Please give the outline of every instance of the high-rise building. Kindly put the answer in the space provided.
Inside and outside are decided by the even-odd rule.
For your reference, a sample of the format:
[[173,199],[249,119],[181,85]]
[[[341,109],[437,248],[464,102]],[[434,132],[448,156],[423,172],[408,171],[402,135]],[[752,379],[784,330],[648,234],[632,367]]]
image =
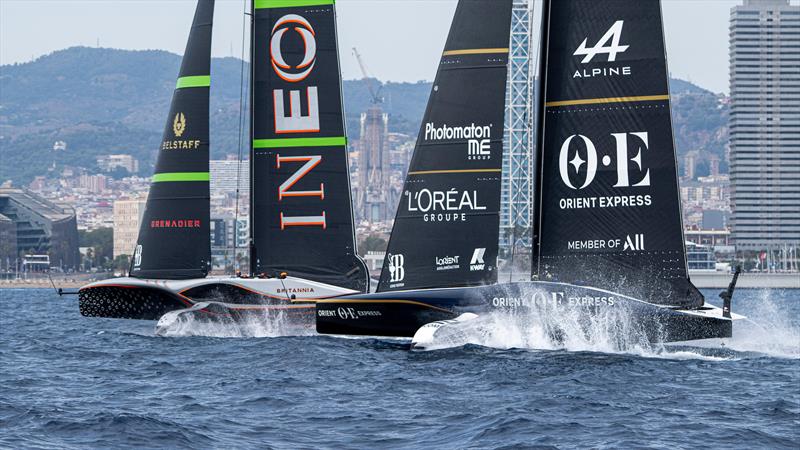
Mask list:
[[124,255],[130,256],[134,251],[137,241],[140,224],[144,213],[146,201],[143,199],[133,199],[131,200],[118,200],[114,202],[113,209],[114,232],[113,233],[113,257]]
[[532,7],[532,0],[513,0],[510,45],[509,77],[507,90],[503,166],[503,177],[501,190],[500,235],[500,247],[509,250],[513,240],[518,244],[529,245],[531,241],[532,201],[534,190],[533,143],[533,76],[535,53],[531,37],[533,16]]
[[395,204],[390,182],[390,156],[388,146],[388,115],[384,113],[378,104],[373,104],[361,117],[360,138],[358,144],[359,159],[358,164],[358,187],[355,204],[356,208],[355,215],[360,220],[366,220],[370,222],[379,222],[393,219]]
[[240,195],[249,195],[249,184],[250,178],[249,173],[249,165],[247,161],[240,162],[235,159],[227,160],[211,160],[209,164],[210,170],[210,192],[212,196],[221,195],[235,195],[238,183]]
[[744,0],[744,4],[732,8],[730,22],[730,77],[731,99],[730,128],[730,159],[732,218],[732,231],[737,249],[764,251],[768,253],[785,253],[786,249],[800,247],[800,6],[792,6],[788,0]]

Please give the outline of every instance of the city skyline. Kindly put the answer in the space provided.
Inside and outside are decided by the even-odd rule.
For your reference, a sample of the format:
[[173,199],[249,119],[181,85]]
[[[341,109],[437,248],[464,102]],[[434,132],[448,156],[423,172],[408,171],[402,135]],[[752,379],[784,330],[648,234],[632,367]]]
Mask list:
[[[195,2],[184,0],[103,2],[82,0],[66,1],[38,0],[34,1],[2,0],[0,4],[0,65],[26,62],[57,50],[73,46],[96,46],[136,50],[159,49],[182,54]],[[386,81],[415,81],[432,79],[449,21],[455,6],[455,0],[340,0],[337,4],[340,51],[345,54],[353,47],[359,47],[373,76]],[[697,84],[716,93],[728,93],[728,24],[730,8],[740,4],[742,0],[664,0],[663,5],[666,40],[672,75]],[[242,2],[237,0],[217,1],[213,50],[214,57],[241,56]],[[344,79],[360,79],[358,64],[353,57],[342,57]],[[534,0],[534,40],[538,40],[539,9],[542,0]],[[43,7],[53,14],[43,15],[35,13]],[[409,22],[414,24],[413,33],[407,32]],[[393,17],[393,21],[383,21],[381,17]]]

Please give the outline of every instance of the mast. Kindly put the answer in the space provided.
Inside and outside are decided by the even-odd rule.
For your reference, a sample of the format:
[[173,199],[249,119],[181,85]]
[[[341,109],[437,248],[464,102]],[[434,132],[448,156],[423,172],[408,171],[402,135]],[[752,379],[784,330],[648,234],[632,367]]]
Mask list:
[[250,235],[248,244],[249,248],[250,276],[257,276],[257,254],[255,244],[254,209],[254,157],[255,153],[252,144],[254,137],[254,100],[255,46],[255,0],[250,0],[250,55],[249,68],[250,72],[249,83],[249,138],[248,142],[249,154],[249,220],[248,226]]
[[211,268],[210,242],[209,139],[209,101],[211,45],[214,0],[199,0],[167,118],[155,169],[134,253],[131,276],[140,278],[163,279],[179,279],[204,278]]
[[541,180],[543,179],[542,156],[544,145],[544,123],[545,105],[544,101],[546,89],[546,73],[550,18],[550,0],[543,0],[541,27],[541,33],[539,54],[538,86],[538,92],[536,103],[536,123],[534,129],[537,137],[534,152],[534,160],[535,188],[533,209],[534,213],[532,225],[531,279],[539,279],[540,273],[540,260],[539,256],[540,242],[541,213],[540,209],[542,204],[541,193]]

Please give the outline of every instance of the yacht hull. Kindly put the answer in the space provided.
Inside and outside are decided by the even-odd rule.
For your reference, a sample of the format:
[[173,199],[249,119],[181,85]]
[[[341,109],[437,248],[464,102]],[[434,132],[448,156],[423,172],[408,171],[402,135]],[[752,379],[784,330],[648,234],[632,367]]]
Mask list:
[[650,303],[602,289],[551,282],[523,282],[487,286],[406,291],[350,296],[321,300],[316,303],[316,328],[319,333],[380,336],[412,337],[420,327],[431,322],[452,320],[466,313],[482,314],[499,313],[515,316],[530,315],[551,318],[552,332],[556,335],[561,332],[559,323],[569,320],[588,327],[599,318],[611,321],[619,321],[634,327],[652,342],[688,341],[700,339],[732,337],[732,319],[723,317],[721,309],[711,306],[690,310]]
[[126,319],[157,320],[170,311],[192,308],[199,304],[212,304],[216,306],[195,311],[212,317],[236,320],[248,315],[290,311],[294,315],[304,315],[313,317],[314,303],[317,299],[357,293],[351,290],[293,277],[283,279],[265,278],[212,277],[188,280],[152,280],[125,277],[99,281],[83,287],[79,290],[79,308],[82,316]]

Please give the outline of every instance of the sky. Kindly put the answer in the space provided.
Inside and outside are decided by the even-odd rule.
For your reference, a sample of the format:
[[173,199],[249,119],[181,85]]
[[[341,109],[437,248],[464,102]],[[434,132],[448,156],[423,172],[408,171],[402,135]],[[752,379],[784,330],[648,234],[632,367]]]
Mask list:
[[[77,45],[142,50],[161,49],[180,54],[184,48],[195,6],[195,0],[0,0],[0,65],[26,62],[53,51]],[[457,0],[337,0],[338,32],[344,79],[360,78],[360,70],[350,48],[357,47],[365,61],[371,75],[385,81],[419,81],[433,78]],[[728,93],[728,32],[730,9],[743,0],[663,0],[665,30],[670,71],[673,77],[684,79],[717,93]],[[213,46],[213,56],[241,56],[244,0],[217,0]],[[540,9],[542,0],[534,0],[534,9]]]

